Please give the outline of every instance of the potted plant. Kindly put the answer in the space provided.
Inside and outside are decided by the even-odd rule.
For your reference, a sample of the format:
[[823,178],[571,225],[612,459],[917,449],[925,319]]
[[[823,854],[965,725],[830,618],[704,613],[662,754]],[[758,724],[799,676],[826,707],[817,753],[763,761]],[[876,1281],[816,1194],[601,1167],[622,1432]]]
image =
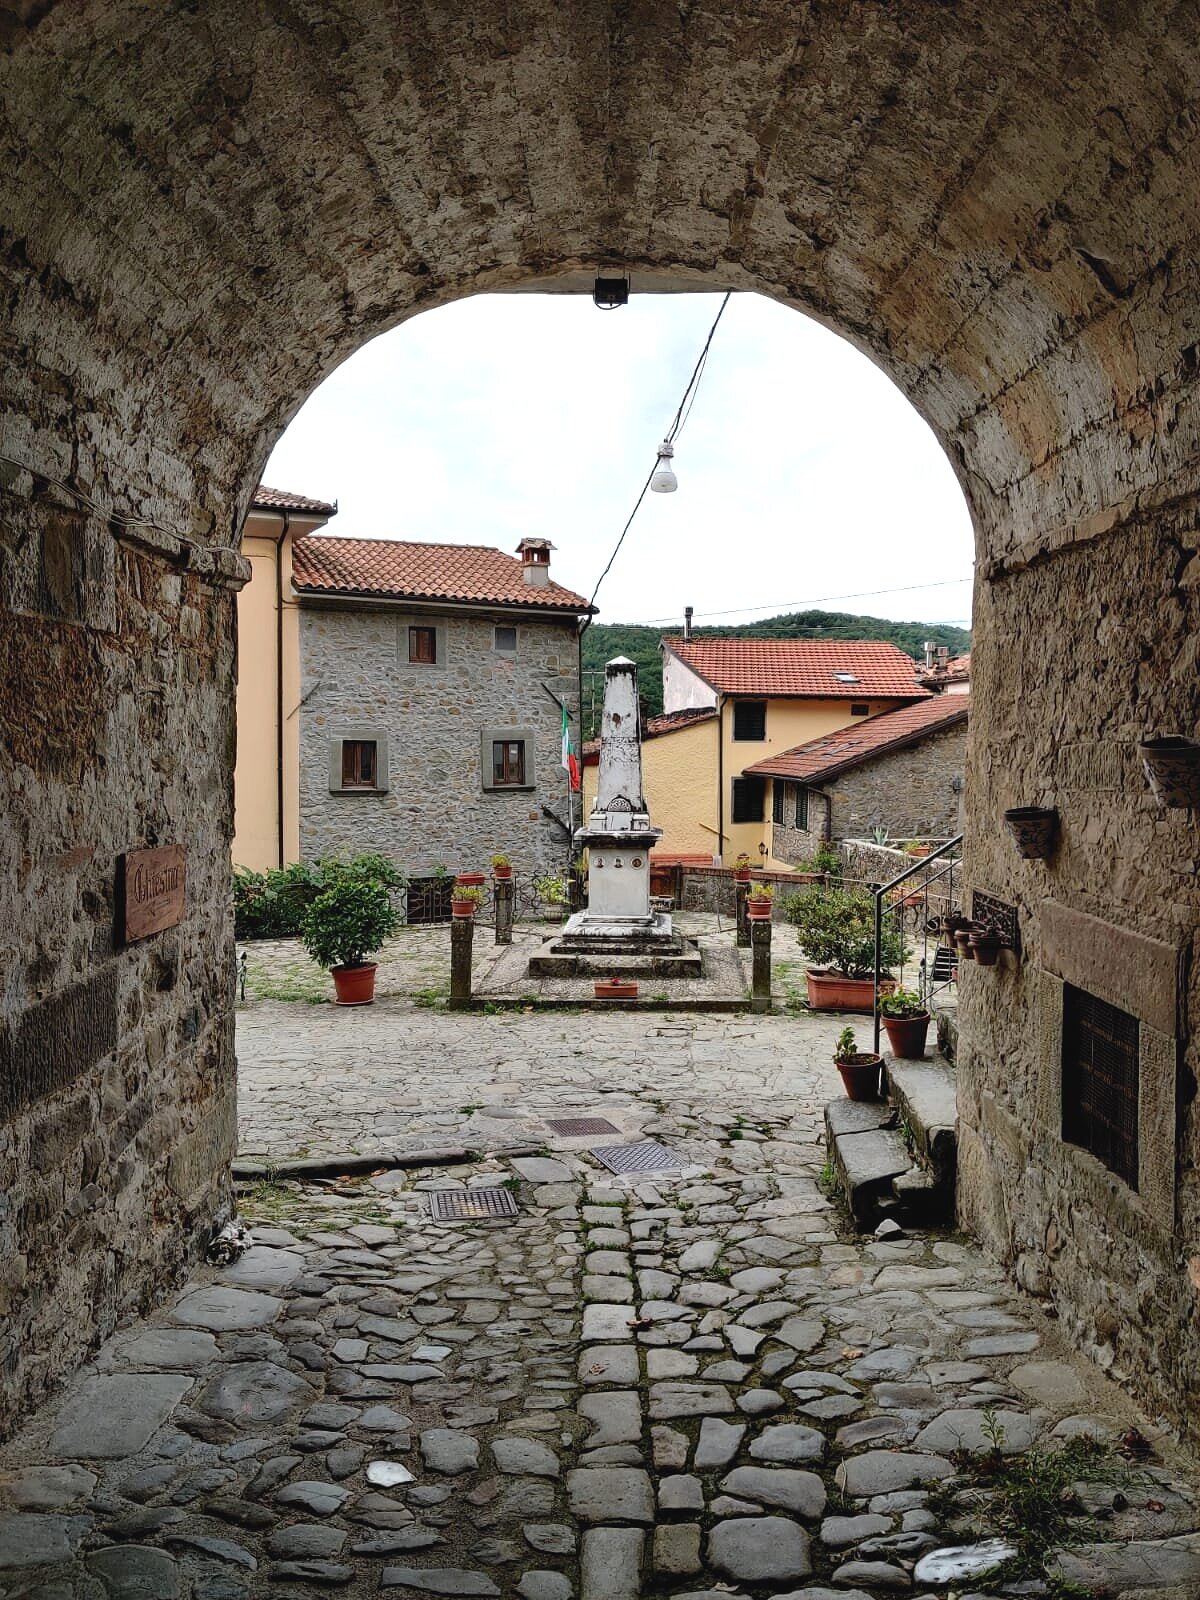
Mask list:
[[1167,735],[1140,743],[1139,753],[1147,779],[1156,798],[1161,805],[1173,808],[1200,808],[1200,742],[1181,735]]
[[491,856],[491,864],[495,878],[499,881],[507,881],[513,878],[513,867],[510,859],[506,854],[500,853]]
[[904,843],[902,847],[904,853],[916,858],[922,858],[928,856],[932,848],[930,844],[916,840],[909,840]]
[[594,984],[594,996],[600,1000],[636,1000],[639,993],[639,983],[635,980],[611,977],[596,980]]
[[742,883],[749,883],[751,878],[752,858],[745,852],[740,852],[735,859],[733,870],[734,881]]
[[969,937],[969,949],[971,957],[980,965],[993,966],[997,964],[1000,951],[1005,946],[1002,937],[992,929],[983,928],[971,931]]
[[840,1034],[835,1046],[833,1059],[841,1076],[846,1097],[853,1101],[869,1101],[878,1099],[882,1058],[877,1054],[859,1052],[853,1028],[847,1027]]
[[452,895],[452,916],[461,919],[473,917],[484,897],[485,892],[482,887],[474,885],[464,886],[456,882]]
[[747,915],[752,920],[767,920],[771,919],[774,890],[770,884],[758,883],[750,889],[747,902]]
[[[784,916],[795,928],[809,965],[806,972],[810,1008],[872,1013],[874,1005],[874,906],[872,896],[861,889],[818,888],[788,897],[784,902]],[[881,938],[881,965],[885,971],[905,959],[905,945],[901,932],[885,925]],[[886,980],[888,988],[895,987],[889,972]]]
[[901,1059],[922,1059],[925,1054],[927,1032],[931,1018],[924,1001],[917,991],[898,987],[889,993],[880,996],[879,1009],[887,1034],[892,1055]]
[[1046,859],[1053,853],[1058,829],[1058,812],[1052,808],[1031,806],[1006,809],[1004,813],[1004,820],[1016,841],[1020,855],[1027,859]]
[[567,899],[567,885],[562,877],[548,874],[535,879],[533,886],[539,897],[543,916],[555,920],[561,920],[563,909]]
[[486,882],[486,876],[482,871],[472,870],[457,873],[455,877],[455,887],[482,887]]
[[310,904],[304,916],[302,939],[310,958],[332,972],[338,1005],[358,1005],[372,1003],[377,965],[367,959],[395,932],[399,919],[386,886],[346,870],[332,876],[327,886]]

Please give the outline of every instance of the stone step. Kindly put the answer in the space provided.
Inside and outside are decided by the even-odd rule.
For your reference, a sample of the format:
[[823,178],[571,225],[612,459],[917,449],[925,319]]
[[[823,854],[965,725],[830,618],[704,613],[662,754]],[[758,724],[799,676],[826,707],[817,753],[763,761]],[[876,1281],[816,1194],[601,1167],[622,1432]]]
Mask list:
[[912,1061],[888,1058],[886,1068],[890,1097],[900,1122],[911,1130],[915,1156],[920,1164],[927,1165],[939,1180],[952,1182],[956,1163],[957,1088],[955,1070],[944,1060]]
[[937,1047],[941,1056],[953,1066],[956,1062],[958,1045],[958,1014],[957,1000],[942,997],[933,1002],[932,1009],[936,1031]]
[[886,1102],[855,1102],[838,1098],[825,1106],[827,1144],[853,1219],[862,1227],[872,1226],[883,1209],[893,1209],[893,1181],[908,1171],[912,1164],[908,1150],[894,1126],[894,1112]]

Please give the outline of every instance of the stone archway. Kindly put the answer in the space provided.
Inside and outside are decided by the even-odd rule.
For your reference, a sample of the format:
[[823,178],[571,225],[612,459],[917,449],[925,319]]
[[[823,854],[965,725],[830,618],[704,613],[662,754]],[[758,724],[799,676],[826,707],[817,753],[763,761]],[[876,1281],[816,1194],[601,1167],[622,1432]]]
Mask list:
[[[0,1039],[0,1425],[182,1263],[224,1195],[233,1089],[227,896],[236,531],[268,447],[318,380],[364,340],[418,310],[482,288],[582,287],[601,265],[661,288],[719,284],[769,293],[833,325],[881,362],[939,434],[973,506],[979,548],[969,870],[974,884],[1018,908],[1022,961],[965,984],[962,1212],[1031,1290],[1050,1291],[1078,1338],[1165,1406],[1186,1411],[1196,1378],[1200,1194],[1196,1193],[1186,966],[1197,910],[1194,837],[1185,814],[1151,808],[1134,751],[1143,733],[1194,730],[1198,721],[1196,455],[1197,12],[1190,5],[906,3],[661,7],[398,6],[379,0],[204,0],[148,9],[119,0],[27,0],[0,19],[0,283],[5,361],[0,383],[0,602],[7,827],[1,837],[5,1030]],[[1063,978],[1133,1009],[1153,1037],[1143,1081],[1145,1183],[1140,1199],[1057,1137]],[[116,861],[131,847],[176,842],[188,849],[188,910],[162,938],[125,945],[113,938]],[[1044,799],[1060,807],[1065,840],[1052,867],[1018,861],[997,820],[1004,806]]]

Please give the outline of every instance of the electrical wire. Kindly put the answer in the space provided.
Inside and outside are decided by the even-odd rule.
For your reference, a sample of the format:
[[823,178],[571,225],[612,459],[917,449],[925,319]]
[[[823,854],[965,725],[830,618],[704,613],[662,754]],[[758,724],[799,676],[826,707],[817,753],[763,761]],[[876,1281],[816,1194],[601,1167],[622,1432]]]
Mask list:
[[[736,615],[751,611],[770,611],[782,615],[789,611],[812,607],[832,601],[878,597],[892,594],[959,585],[973,582],[972,576],[949,580],[939,580],[931,582],[870,591],[864,591],[785,602],[771,602],[766,604],[737,607],[719,611],[693,614],[697,618]],[[616,624],[622,626],[652,626],[675,622],[679,619],[675,615]],[[932,623],[928,626],[938,626]]]
[[[727,291],[716,314],[664,441],[671,445],[680,433],[690,413],[716,330],[732,296],[732,291]],[[589,600],[589,608],[594,605],[599,589],[612,567],[647,493],[658,466],[658,453],[609,558],[597,580]]]

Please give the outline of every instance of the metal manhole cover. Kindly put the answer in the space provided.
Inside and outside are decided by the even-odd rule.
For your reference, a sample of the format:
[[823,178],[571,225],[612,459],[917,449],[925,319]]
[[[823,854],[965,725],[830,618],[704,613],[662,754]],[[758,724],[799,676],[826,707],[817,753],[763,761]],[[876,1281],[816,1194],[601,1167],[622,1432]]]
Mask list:
[[430,1195],[430,1217],[435,1220],[483,1220],[498,1217],[514,1217],[520,1214],[515,1197],[508,1189],[497,1187],[481,1187],[464,1191],[446,1190],[432,1191]]
[[589,1152],[609,1170],[618,1174],[651,1172],[682,1171],[684,1166],[682,1159],[658,1143],[647,1142],[638,1144],[591,1148]]
[[546,1119],[546,1126],[561,1136],[576,1137],[591,1135],[618,1134],[620,1130],[608,1120],[600,1117],[569,1119]]

